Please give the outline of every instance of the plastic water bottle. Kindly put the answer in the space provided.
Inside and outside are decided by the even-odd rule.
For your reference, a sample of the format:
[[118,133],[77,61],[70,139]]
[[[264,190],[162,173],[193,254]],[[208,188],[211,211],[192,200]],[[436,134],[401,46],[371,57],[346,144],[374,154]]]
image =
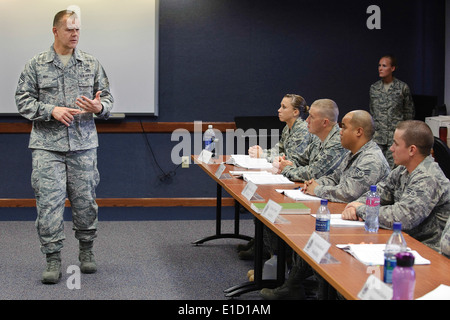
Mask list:
[[329,242],[330,226],[330,219],[331,217],[330,212],[327,206],[328,202],[328,200],[321,200],[321,204],[317,211],[316,216],[316,224],[315,229],[318,234],[323,238]]
[[214,131],[212,125],[208,125],[208,129],[205,132],[203,137],[204,145],[204,149],[211,152],[215,149],[215,140],[216,140]]
[[370,190],[367,194],[366,200],[365,217],[365,227],[366,231],[373,232],[378,232],[379,226],[379,219],[380,197],[378,193],[377,194],[377,189],[376,185],[371,185]]
[[392,276],[393,300],[413,300],[414,296],[415,282],[415,272],[413,268],[415,258],[413,254],[409,252],[401,252],[396,255],[397,264],[393,271]]
[[385,255],[384,270],[383,281],[386,283],[392,283],[392,274],[394,269],[396,265],[397,260],[395,256],[398,253],[402,252],[406,252],[407,248],[406,242],[401,232],[401,228],[402,224],[399,222],[395,222],[393,226],[393,232],[391,236],[386,244],[384,257]]

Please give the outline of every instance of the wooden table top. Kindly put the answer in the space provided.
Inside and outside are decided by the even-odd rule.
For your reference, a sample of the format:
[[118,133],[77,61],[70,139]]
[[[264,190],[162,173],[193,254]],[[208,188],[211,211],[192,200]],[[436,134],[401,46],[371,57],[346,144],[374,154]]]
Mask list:
[[[231,196],[281,238],[329,283],[347,299],[358,299],[357,295],[372,272],[383,279],[383,266],[374,266],[370,267],[360,262],[348,253],[336,246],[337,244],[386,243],[392,233],[392,230],[379,229],[378,233],[369,233],[362,227],[330,227],[330,240],[331,246],[328,252],[339,263],[323,264],[316,263],[303,249],[315,229],[315,218],[309,214],[299,215],[281,215],[290,222],[285,224],[272,223],[251,209],[251,202],[266,202],[270,199],[278,203],[295,201],[274,190],[277,189],[293,189],[303,185],[299,183],[288,185],[259,185],[256,193],[264,200],[256,201],[248,201],[241,193],[247,183],[242,179],[233,177],[225,179],[217,179],[215,174],[221,162],[229,158],[225,156],[219,159],[211,159],[217,163],[206,164],[197,161],[197,157],[193,156],[194,161],[209,175],[227,191]],[[408,247],[418,252],[423,257],[431,261],[431,265],[414,265],[416,275],[415,298],[420,297],[433,290],[441,284],[450,285],[450,260],[403,232]],[[330,213],[341,213],[346,204],[329,202]],[[315,213],[321,201],[303,201],[304,204],[311,208],[311,213]],[[246,171],[231,165],[226,165],[225,174],[232,170]]]

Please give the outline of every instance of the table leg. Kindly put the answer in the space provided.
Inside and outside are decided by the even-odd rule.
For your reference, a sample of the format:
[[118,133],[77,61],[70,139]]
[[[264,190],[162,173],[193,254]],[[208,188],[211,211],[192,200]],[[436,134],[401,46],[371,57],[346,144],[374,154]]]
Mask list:
[[198,245],[211,240],[227,238],[233,238],[245,240],[250,241],[252,237],[244,235],[239,235],[239,204],[236,200],[235,205],[235,223],[234,227],[235,229],[234,233],[221,233],[222,211],[222,188],[220,184],[217,184],[217,191],[216,214],[216,234],[211,236],[206,237],[192,242],[192,244]]

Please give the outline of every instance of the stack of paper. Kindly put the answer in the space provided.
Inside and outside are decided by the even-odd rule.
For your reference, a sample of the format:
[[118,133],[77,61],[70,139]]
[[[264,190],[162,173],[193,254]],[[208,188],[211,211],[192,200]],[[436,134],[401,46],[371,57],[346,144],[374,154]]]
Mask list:
[[319,201],[322,199],[321,198],[309,195],[306,194],[301,191],[301,189],[276,189],[277,192],[284,194],[284,195],[297,201]]
[[416,300],[450,300],[450,286],[449,286],[442,284],[430,292],[419,298]]
[[[348,220],[342,219],[340,212],[339,214],[331,214],[330,222],[330,226],[337,227],[364,227],[364,223],[365,224],[363,221],[358,221]],[[313,217],[316,217],[316,214],[312,214]]]
[[[337,247],[344,250],[352,255],[358,260],[363,263],[367,265],[384,265],[384,252],[386,245],[384,244],[338,244]],[[430,264],[431,262],[419,255],[418,251],[412,251],[408,249],[415,257],[415,265]]]
[[274,166],[264,158],[252,158],[248,155],[231,155],[230,159],[226,161],[227,164],[231,164],[240,167],[248,169],[270,169]]
[[284,176],[279,174],[272,174],[268,172],[265,172],[265,174],[260,174],[244,173],[242,176],[245,181],[250,181],[257,185],[278,184],[294,184],[294,183]]
[[[310,208],[302,203],[278,203],[282,208],[280,212],[280,214],[309,214],[311,210]],[[268,203],[253,203],[252,202],[251,207],[255,212],[260,213],[261,213],[267,204]]]

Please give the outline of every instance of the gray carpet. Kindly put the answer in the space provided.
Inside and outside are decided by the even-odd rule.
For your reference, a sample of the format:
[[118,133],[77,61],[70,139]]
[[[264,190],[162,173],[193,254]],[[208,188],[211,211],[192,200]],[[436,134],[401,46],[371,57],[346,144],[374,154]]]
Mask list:
[[[97,240],[94,247],[98,270],[96,274],[81,274],[81,289],[69,289],[66,282],[73,274],[66,271],[70,265],[78,265],[78,253],[77,242],[73,234],[71,222],[65,222],[66,241],[62,252],[63,266],[63,273],[60,283],[53,285],[45,285],[40,282],[41,274],[45,266],[45,259],[39,248],[39,243],[33,221],[0,221],[0,300],[14,300],[18,299],[33,300],[37,299],[82,300],[88,299],[163,300],[225,300],[223,289],[245,282],[247,271],[253,268],[253,262],[239,260],[237,256],[236,245],[245,242],[237,239],[222,239],[210,241],[196,247],[190,242],[215,233],[215,222],[211,220],[179,221],[100,221]],[[241,233],[252,236],[254,232],[253,220],[241,220]],[[222,224],[222,232],[233,232],[233,220],[224,220]],[[257,292],[241,295],[240,299],[259,299]]]

